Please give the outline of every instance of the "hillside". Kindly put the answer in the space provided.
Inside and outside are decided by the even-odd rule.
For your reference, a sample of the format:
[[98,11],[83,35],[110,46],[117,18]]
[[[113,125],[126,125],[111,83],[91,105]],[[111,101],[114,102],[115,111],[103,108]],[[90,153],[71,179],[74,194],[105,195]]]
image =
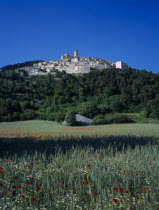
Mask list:
[[1,68],[3,71],[13,70],[28,66],[34,66],[32,65],[43,61],[44,60],[37,60],[35,61],[27,61],[23,63],[19,63],[11,65],[8,65]]
[[68,74],[65,72],[57,72],[54,74],[48,74],[44,76],[30,76],[24,75],[17,71],[17,65],[16,68],[5,67],[5,73],[9,72],[9,77],[0,76],[0,121],[30,120],[33,119],[54,120],[59,122],[64,120],[66,113],[71,112],[75,112],[84,115],[89,118],[94,118],[97,123],[101,124],[113,122],[112,117],[115,113],[120,113],[116,118],[122,118],[126,121],[133,121],[129,118],[125,117],[121,113],[140,113],[141,116],[148,118],[159,119],[159,75],[150,72],[133,69],[125,70],[113,69],[95,70],[89,73],[81,75]]

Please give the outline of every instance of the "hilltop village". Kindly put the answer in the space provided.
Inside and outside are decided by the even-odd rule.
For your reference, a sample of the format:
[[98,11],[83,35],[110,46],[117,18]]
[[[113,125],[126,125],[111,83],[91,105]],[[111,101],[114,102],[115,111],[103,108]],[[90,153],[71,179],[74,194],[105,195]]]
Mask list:
[[127,69],[129,69],[129,66],[125,63],[121,61],[115,62],[105,60],[97,58],[91,57],[79,57],[78,49],[74,51],[74,56],[72,56],[67,53],[61,56],[61,59],[53,61],[48,62],[48,61],[36,63],[31,67],[26,67],[20,68],[26,71],[30,74],[41,74],[54,72],[55,70],[64,71],[70,74],[75,73],[88,73],[92,70],[95,69],[100,70],[108,68]]

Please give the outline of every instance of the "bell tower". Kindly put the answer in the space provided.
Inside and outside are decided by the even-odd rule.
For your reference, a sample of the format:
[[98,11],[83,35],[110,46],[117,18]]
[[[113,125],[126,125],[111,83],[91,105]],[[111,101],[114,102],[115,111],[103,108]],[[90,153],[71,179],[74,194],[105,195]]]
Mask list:
[[78,57],[78,50],[75,50],[74,53],[74,57]]

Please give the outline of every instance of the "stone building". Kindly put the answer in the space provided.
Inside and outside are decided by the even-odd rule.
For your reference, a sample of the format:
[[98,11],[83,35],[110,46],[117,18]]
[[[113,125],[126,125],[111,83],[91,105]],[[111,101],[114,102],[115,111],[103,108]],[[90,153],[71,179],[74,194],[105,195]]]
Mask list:
[[[121,61],[115,62],[114,64],[114,62],[101,59],[92,57],[80,57],[79,54],[78,50],[74,50],[74,55],[72,56],[67,53],[61,56],[61,59],[53,61],[47,62],[48,61],[42,62],[40,62],[36,64],[33,64],[32,71],[33,69],[34,73],[36,68],[37,75],[40,70],[49,73],[55,70],[64,71],[71,74],[74,73],[88,73],[94,69],[101,70],[107,68],[111,68],[128,69],[129,67],[127,64]],[[26,68],[25,66],[25,70],[27,70],[27,66]],[[30,70],[30,66],[28,69],[29,70]]]
[[126,63],[119,61],[115,63],[116,67],[116,68],[123,69],[128,69],[129,67]]

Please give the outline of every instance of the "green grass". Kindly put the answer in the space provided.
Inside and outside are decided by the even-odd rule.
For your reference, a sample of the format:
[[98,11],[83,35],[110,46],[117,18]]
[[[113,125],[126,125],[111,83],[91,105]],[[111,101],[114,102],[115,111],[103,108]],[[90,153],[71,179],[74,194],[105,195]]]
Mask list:
[[105,210],[120,209],[124,210],[129,209],[159,209],[159,151],[159,124],[116,124],[100,126],[76,127],[66,127],[54,122],[33,120],[35,121],[31,121],[0,123],[0,152],[0,209],[15,210],[19,209],[40,210]]
[[50,121],[38,120],[29,120],[27,121],[23,121],[7,122],[1,122],[0,124],[0,128],[6,127],[13,128],[31,128],[35,129],[46,128],[56,129],[66,127],[61,124],[59,124],[55,122]]
[[32,121],[10,122],[6,122],[0,123],[0,136],[12,137],[25,136],[38,136],[42,135],[45,139],[45,136],[77,136],[85,135],[90,136],[98,135],[96,136],[112,136],[110,135],[117,136],[129,135],[142,136],[153,136],[158,137],[159,135],[159,124],[146,123],[118,124],[104,125],[98,126],[76,127],[70,127],[64,126],[55,122],[48,121],[32,120]]
[[[27,139],[13,140],[3,138],[1,151],[5,150],[4,155],[0,159],[0,208],[5,209],[14,210],[18,209],[63,210],[87,210],[136,209],[159,209],[159,173],[159,158],[158,147],[159,145],[158,140],[138,137],[108,137],[103,139],[93,138],[85,138],[68,140],[62,138],[57,141],[35,141]],[[45,146],[45,143],[50,152],[42,152]],[[6,150],[10,155],[7,156]],[[30,153],[31,149],[33,153]]]

